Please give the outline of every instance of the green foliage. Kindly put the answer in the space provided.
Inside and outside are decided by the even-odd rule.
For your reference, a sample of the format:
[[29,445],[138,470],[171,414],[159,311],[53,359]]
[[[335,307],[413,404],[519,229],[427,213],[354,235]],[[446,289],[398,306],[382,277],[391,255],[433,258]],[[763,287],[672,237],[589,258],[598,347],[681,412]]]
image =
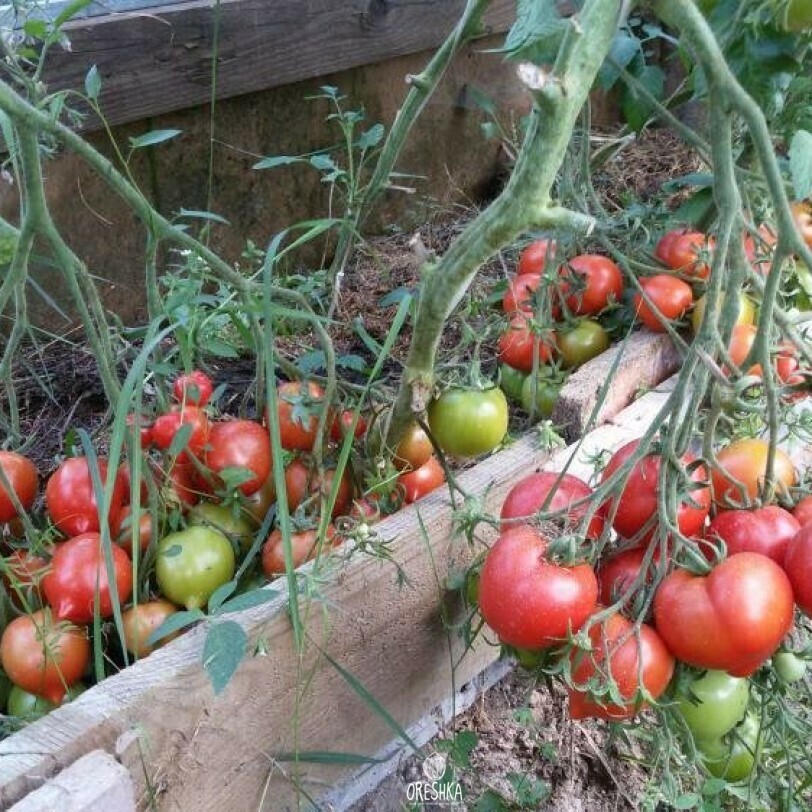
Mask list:
[[502,50],[508,59],[516,61],[530,61],[540,65],[551,63],[555,61],[568,22],[561,17],[555,0],[518,0],[517,5],[516,20],[509,32]]

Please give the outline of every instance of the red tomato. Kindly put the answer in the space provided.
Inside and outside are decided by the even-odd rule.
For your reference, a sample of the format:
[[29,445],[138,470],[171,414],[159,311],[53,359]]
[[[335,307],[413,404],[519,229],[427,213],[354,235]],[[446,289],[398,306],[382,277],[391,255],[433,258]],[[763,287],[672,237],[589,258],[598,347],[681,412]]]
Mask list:
[[[644,696],[656,699],[664,692],[672,677],[675,663],[673,657],[655,630],[643,622],[636,631],[631,622],[619,614],[614,614],[589,628],[589,635],[592,645],[592,652],[574,651],[571,658],[573,666],[571,674],[575,688],[568,688],[570,717],[574,719],[592,717],[610,720],[630,719],[646,706]],[[588,687],[594,680],[607,681],[610,675],[623,704],[615,703],[607,696],[594,697]],[[577,690],[582,685],[586,690]]]
[[516,276],[510,282],[503,298],[503,311],[510,316],[519,311],[529,313],[533,311],[532,302],[533,296],[542,283],[542,275],[527,273],[520,276]]
[[152,537],[152,521],[149,511],[142,508],[139,512],[139,517],[137,521],[133,519],[131,506],[127,505],[122,509],[120,530],[116,539],[116,543],[132,558],[134,545],[138,547],[142,555],[146,552],[149,547]]
[[[764,483],[769,445],[766,441],[759,439],[745,439],[734,442],[717,453],[717,461],[719,468],[712,471],[712,489],[714,501],[721,507],[739,507],[757,498]],[[784,451],[776,449],[774,461],[774,476],[778,491],[783,492],[796,483],[796,473],[793,463]]]
[[[351,431],[354,418],[354,410],[343,410],[340,414],[334,418],[330,428],[330,437],[332,441],[338,443],[342,442],[345,436]],[[364,436],[367,428],[367,421],[363,415],[359,415],[354,435],[356,439]]]
[[780,565],[783,561],[788,543],[796,534],[800,528],[800,524],[795,517],[787,511],[777,506],[767,506],[756,510],[729,510],[718,513],[711,521],[706,532],[706,537],[710,540],[721,539],[726,543],[728,555],[744,552],[753,552],[760,553],[774,560]]
[[270,437],[267,429],[258,423],[250,420],[237,419],[214,423],[211,429],[205,463],[215,476],[230,468],[244,469],[246,474],[251,473],[251,478],[239,484],[239,489],[246,497],[258,490],[271,474],[272,466]]
[[546,559],[547,540],[528,525],[504,530],[488,553],[480,576],[478,598],[481,615],[503,643],[522,649],[543,649],[563,642],[570,632],[577,632],[596,608],[598,587],[594,572],[589,565],[560,566]]
[[640,279],[640,285],[652,301],[655,309],[653,310],[643,300],[640,294],[636,294],[634,300],[635,312],[647,327],[654,332],[665,332],[665,328],[656,314],[658,311],[668,322],[681,318],[693,302],[693,294],[690,286],[682,280],[667,274],[660,274],[650,277]]
[[801,527],[805,527],[808,524],[812,523],[812,495],[807,495],[802,497],[792,510],[793,515],[799,523]]
[[[166,618],[176,613],[178,609],[175,605],[165,600],[155,600],[133,606],[122,614],[126,650],[136,657],[141,658],[145,657],[153,651],[156,646],[149,645],[148,640],[152,633],[162,625]],[[178,636],[178,632],[162,638],[157,644],[158,648]]]
[[[272,532],[263,546],[262,553],[262,567],[266,577],[270,578],[285,572],[284,550],[281,531],[277,529]],[[291,539],[293,565],[295,569],[315,557],[319,550],[316,530],[312,529],[293,533]],[[327,529],[327,535],[324,545],[324,549],[330,549],[336,532],[331,524]]]
[[812,525],[804,525],[787,546],[783,564],[784,569],[788,576],[791,583],[795,601],[803,612],[808,616],[812,616]]
[[538,351],[538,365],[544,364],[551,360],[553,355],[552,343],[554,339],[537,334],[531,329],[531,320],[525,315],[520,314],[513,317],[508,328],[501,336],[498,343],[498,355],[503,362],[516,369],[530,373],[533,369],[534,351]]
[[[318,505],[318,494],[322,493],[326,499],[331,491],[335,475],[335,470],[331,468],[325,469],[324,478],[320,483],[318,472],[302,460],[297,458],[291,461],[285,471],[285,480],[289,511],[293,512],[309,497],[315,497],[313,501],[314,505]],[[347,470],[345,469],[337,493],[332,516],[343,515],[348,508],[352,497],[352,483]]]
[[421,467],[413,471],[400,474],[397,481],[403,487],[405,504],[410,504],[422,498],[445,482],[445,474],[441,465],[433,454]]
[[[48,480],[45,495],[47,509],[52,521],[61,532],[68,536],[75,536],[83,533],[96,531],[100,529],[99,513],[87,459],[83,457],[68,458],[61,464]],[[126,498],[126,484],[118,472],[111,497],[108,517],[111,533],[115,534],[120,524],[121,510]],[[98,470],[103,489],[107,476],[107,460],[98,458]]]
[[[534,515],[540,511],[547,501],[544,513],[549,513],[567,510],[567,512],[561,521],[568,529],[577,527],[579,523],[585,516],[589,508],[588,501],[568,510],[569,507],[572,503],[588,499],[593,490],[584,482],[571,474],[561,474],[554,472],[539,472],[524,478],[514,485],[508,493],[503,503],[501,511],[501,525],[503,530],[519,524],[528,524]],[[601,507],[593,516],[586,531],[586,538],[597,540],[603,531],[605,520],[605,510]]]
[[[660,455],[649,454],[635,465],[619,498],[613,526],[620,536],[626,539],[634,539],[645,526],[656,517],[659,485]],[[705,486],[690,491],[690,498],[686,497],[678,507],[677,518],[679,528],[683,535],[692,536],[699,534],[708,515],[711,501],[710,490]],[[640,440],[633,440],[623,446],[615,452],[603,473],[602,481],[606,481],[632,456],[639,444]],[[690,477],[692,482],[706,484],[707,472],[700,466],[692,471]],[[687,453],[681,460],[686,466],[695,459]],[[648,538],[653,532],[653,527],[644,537]]]
[[213,390],[213,383],[210,377],[204,372],[200,370],[195,370],[177,377],[173,384],[173,395],[176,402],[202,407],[206,406],[210,401]]
[[290,512],[295,511],[308,495],[309,489],[310,469],[301,459],[295,458],[289,463],[285,469],[285,482],[288,508]]
[[706,254],[712,250],[714,242],[713,238],[709,238],[701,232],[685,230],[675,230],[665,235],[660,241],[655,249],[655,257],[668,267],[690,276],[706,280],[710,273],[710,265],[702,260],[701,255]]
[[274,481],[273,476],[269,476],[260,489],[242,500],[243,509],[249,520],[255,527],[259,527],[263,522],[275,501],[276,497]]
[[[66,619],[76,623],[90,623],[94,617],[94,596],[98,590],[99,615],[103,618],[110,617],[113,612],[113,602],[101,539],[98,533],[84,533],[56,546],[48,574],[43,578],[42,587],[47,600],[60,620]],[[124,604],[130,596],[133,584],[132,565],[129,556],[118,546],[112,544],[111,551],[119,603]]]
[[[0,465],[12,490],[26,512],[30,510],[38,491],[38,476],[36,468],[31,460],[15,452],[0,450]],[[9,522],[18,515],[9,493],[0,482],[0,522]]]
[[[740,369],[751,350],[757,335],[758,329],[755,325],[749,324],[736,324],[733,329],[728,350],[732,363]],[[762,376],[762,369],[760,365],[753,365],[747,370],[742,370],[743,374],[758,376]]]
[[393,464],[400,470],[415,470],[426,464],[433,454],[433,447],[428,436],[421,426],[416,422],[409,425],[405,431],[397,446],[393,455]]
[[[123,484],[124,490],[124,505],[129,505],[132,501],[132,471],[129,461],[126,460],[119,465],[119,478]],[[143,465],[140,488],[140,501],[141,505],[145,505],[148,499],[149,492],[147,482],[143,472]]]
[[607,257],[600,255],[578,255],[559,270],[563,280],[571,279],[573,284],[564,280],[562,284],[573,291],[566,298],[567,306],[572,313],[578,315],[597,315],[612,301],[620,301],[624,288],[623,276],[619,267]]
[[539,274],[543,272],[548,255],[553,261],[556,250],[556,244],[554,240],[540,239],[530,243],[524,250],[521,255],[518,263],[517,276],[528,274]]
[[3,574],[2,580],[11,601],[18,609],[37,608],[41,603],[41,582],[49,567],[49,563],[45,558],[34,555],[28,550],[18,549],[13,552],[5,559],[2,570]]
[[[296,381],[279,384],[278,391],[277,418],[279,422],[281,445],[287,450],[310,451],[314,446],[317,436],[320,414],[323,407],[324,390],[316,382],[303,383]],[[269,417],[266,412],[266,424]]]
[[[638,578],[647,552],[645,546],[636,546],[614,554],[601,563],[596,572],[599,588],[599,602],[608,606],[613,604],[624,595],[633,585]],[[651,582],[651,574],[647,572],[646,576],[638,586],[644,586]]]
[[58,704],[66,694],[68,688],[81,678],[90,660],[90,645],[84,630],[70,624],[57,621],[48,608],[29,615],[23,615],[12,620],[6,628],[0,643],[0,657],[3,669],[12,682],[25,690]]
[[744,552],[731,556],[715,566],[708,576],[699,576],[681,569],[670,574],[661,583],[654,597],[654,617],[657,630],[672,653],[681,661],[700,668],[725,670],[734,676],[749,676],[775,651],[792,626],[794,605],[792,587],[786,574],[772,559],[758,553]]
[[196,469],[193,463],[177,460],[166,474],[163,492],[163,497],[168,503],[176,505],[182,509],[197,504],[200,498],[201,490]]
[[210,424],[207,414],[202,408],[192,405],[180,405],[171,407],[170,412],[157,417],[152,426],[152,439],[155,446],[161,450],[169,449],[176,435],[182,426],[189,426],[189,434],[184,449],[178,456],[178,460],[184,461],[188,460],[188,454],[198,456],[203,450],[209,438],[210,430]]
[[[149,448],[152,444],[152,424],[144,421],[142,416],[139,423],[139,442],[140,448],[145,449]],[[133,432],[136,424],[136,415],[131,413],[126,416],[126,426]]]

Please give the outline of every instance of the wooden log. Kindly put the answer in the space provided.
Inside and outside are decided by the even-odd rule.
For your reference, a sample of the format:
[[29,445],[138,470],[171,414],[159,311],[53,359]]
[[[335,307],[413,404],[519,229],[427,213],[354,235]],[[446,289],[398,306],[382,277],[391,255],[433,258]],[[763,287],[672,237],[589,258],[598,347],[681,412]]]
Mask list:
[[[433,48],[440,44],[456,23],[465,5],[464,0],[433,0],[426,2],[359,0],[221,0],[215,45],[215,12],[210,0],[195,0],[136,11],[80,19],[65,25],[72,46],[68,52],[52,49],[43,78],[51,90],[67,88],[83,91],[85,77],[94,64],[102,80],[100,106],[109,124],[130,122],[170,111],[211,103],[212,66],[216,57],[215,98],[228,98]],[[487,32],[505,31],[515,18],[514,0],[494,0],[485,18]],[[84,126],[92,129],[99,124],[91,117]]]
[[[301,658],[296,655],[284,597],[234,617],[248,633],[251,652],[221,697],[215,697],[200,662],[206,629],[198,628],[0,743],[0,808],[6,808],[83,755],[97,749],[115,752],[135,780],[141,808],[152,801],[161,810],[282,809],[295,806],[297,791],[318,798],[357,768],[357,763],[313,763],[307,753],[378,754],[397,737],[392,723],[377,712],[324,656],[325,650],[405,729],[490,665],[499,652],[482,638],[469,651],[453,627],[463,617],[458,598],[445,589],[447,579],[467,567],[473,551],[457,531],[447,492],[439,491],[382,522],[377,529],[403,574],[400,582],[394,564],[357,552],[335,569],[335,578],[309,581],[319,597],[303,605],[308,641]],[[496,514],[509,487],[543,465],[560,470],[574,453],[573,447],[551,454],[538,448],[537,435],[531,434],[458,476],[465,492],[482,498],[485,510]],[[614,448],[644,432],[668,394],[655,391],[636,402],[624,421],[594,430],[579,447],[571,472],[589,477],[589,454]],[[299,750],[300,764],[290,764],[285,754]],[[302,572],[314,576],[312,564]]]

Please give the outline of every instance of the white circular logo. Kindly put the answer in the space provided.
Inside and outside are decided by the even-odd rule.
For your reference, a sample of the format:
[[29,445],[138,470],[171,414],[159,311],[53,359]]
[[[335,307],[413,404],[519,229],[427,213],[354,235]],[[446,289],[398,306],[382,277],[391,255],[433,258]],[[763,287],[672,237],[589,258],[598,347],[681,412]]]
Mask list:
[[446,768],[447,758],[445,754],[437,752],[427,757],[424,761],[422,767],[423,772],[428,781],[433,783],[439,781],[445,773]]

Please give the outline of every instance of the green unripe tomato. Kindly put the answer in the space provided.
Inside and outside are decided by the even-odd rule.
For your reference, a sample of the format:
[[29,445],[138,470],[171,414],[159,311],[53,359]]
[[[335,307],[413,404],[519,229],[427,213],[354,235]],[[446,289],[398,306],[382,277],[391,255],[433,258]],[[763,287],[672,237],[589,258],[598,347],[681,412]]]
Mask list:
[[521,401],[524,409],[538,418],[547,418],[551,416],[559,395],[560,383],[550,378],[549,374],[540,373],[537,377],[529,374],[523,384]]
[[678,697],[677,711],[684,719],[695,739],[718,739],[731,730],[744,719],[749,701],[749,681],[744,678],[734,677],[723,671],[709,670],[702,676],[695,680],[688,686],[687,693]]
[[527,374],[506,364],[500,364],[499,371],[499,386],[511,402],[520,403],[522,396],[522,387],[527,377]]
[[717,778],[721,778],[731,783],[743,782],[749,778],[760,755],[758,743],[760,728],[758,718],[749,714],[742,723],[724,738],[697,741],[697,746],[704,765],[710,774]]
[[237,545],[244,554],[250,549],[254,539],[253,529],[250,520],[237,507],[237,514],[232,507],[203,502],[190,508],[187,519],[189,524],[195,526],[209,526],[221,532]]
[[433,436],[442,449],[448,454],[459,457],[475,457],[493,450],[502,442],[508,427],[508,405],[503,391],[496,387],[483,390],[455,388],[447,390],[428,405],[428,422]]
[[812,2],[809,0],[788,0],[784,9],[783,24],[784,30],[795,32],[800,32],[812,30]]
[[[16,685],[12,685],[7,702],[7,714],[30,723],[44,716],[57,707],[57,705],[44,698],[28,692]],[[73,700],[86,691],[87,687],[81,683],[76,683],[69,687],[61,703],[64,704]]]
[[170,534],[160,541],[157,552],[156,567],[156,576],[159,589],[166,598],[176,604],[191,609],[204,607],[215,590],[232,579],[235,571],[235,558],[232,546],[225,534],[211,527],[191,526],[184,530]]
[[[739,307],[736,324],[750,325],[755,323],[756,310],[754,302],[744,293],[740,291],[739,296]],[[703,295],[695,302],[691,316],[691,331],[694,336],[698,334],[705,312],[707,301],[707,296]],[[717,309],[721,310],[722,306],[720,302]]]
[[782,651],[775,654],[772,658],[772,665],[780,679],[786,683],[793,683],[801,680],[805,676],[807,669],[807,661],[798,657],[795,653],[788,651]]
[[574,328],[557,333],[557,344],[559,353],[566,368],[575,368],[598,356],[608,348],[610,344],[609,336],[605,329],[596,321],[589,319],[582,319]]

